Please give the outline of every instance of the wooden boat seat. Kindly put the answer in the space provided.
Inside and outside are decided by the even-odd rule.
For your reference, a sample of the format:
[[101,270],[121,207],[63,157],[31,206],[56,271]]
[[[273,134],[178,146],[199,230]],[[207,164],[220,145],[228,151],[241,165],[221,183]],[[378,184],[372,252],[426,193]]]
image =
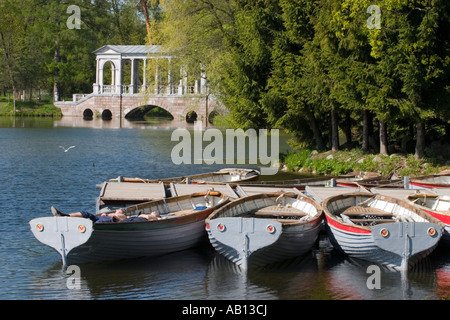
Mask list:
[[299,216],[301,217],[307,215],[306,213],[298,209],[291,207],[287,207],[269,206],[256,210],[253,215],[264,216]]
[[377,208],[361,206],[351,206],[353,207],[346,208],[337,214],[344,214],[347,216],[363,216],[367,215],[382,216],[392,216],[392,213],[389,213]]
[[184,209],[186,210],[182,210],[174,212],[170,212],[169,215],[171,216],[176,215],[174,216],[189,214],[193,213],[196,211],[193,209]]
[[380,223],[392,223],[397,221],[393,219],[351,219],[352,222],[356,224],[361,223],[371,222]]
[[297,219],[274,219],[277,221],[283,224],[292,224],[297,223],[300,221]]

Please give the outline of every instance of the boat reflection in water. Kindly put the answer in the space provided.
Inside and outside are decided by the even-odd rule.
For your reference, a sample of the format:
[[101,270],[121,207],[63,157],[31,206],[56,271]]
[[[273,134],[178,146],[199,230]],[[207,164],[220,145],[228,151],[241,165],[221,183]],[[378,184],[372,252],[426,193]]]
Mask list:
[[[325,271],[325,275],[328,289],[332,295],[332,300],[407,300],[438,299],[439,297],[435,294],[436,288],[436,276],[430,259],[426,258],[417,263],[407,274],[394,271],[382,266],[358,259],[353,259],[342,255],[342,260],[329,269]],[[377,280],[379,287],[375,287]]]
[[242,269],[234,263],[217,253],[208,266],[205,277],[205,295],[208,299],[227,300],[268,300],[279,299],[283,300],[298,299],[307,299],[317,286],[318,279],[317,274],[317,265],[315,260],[311,254],[306,255],[292,259],[274,263],[260,268],[254,268],[250,270]]

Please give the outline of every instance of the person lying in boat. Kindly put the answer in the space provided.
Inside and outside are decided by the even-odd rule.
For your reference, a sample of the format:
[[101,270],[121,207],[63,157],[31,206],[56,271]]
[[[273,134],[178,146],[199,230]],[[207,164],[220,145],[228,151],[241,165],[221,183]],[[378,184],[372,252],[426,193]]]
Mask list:
[[127,217],[124,210],[120,208],[116,209],[114,213],[103,213],[100,215],[96,215],[86,211],[82,211],[68,214],[62,212],[52,206],[51,211],[54,216],[58,216],[63,217],[63,216],[72,217],[81,217],[86,218],[91,220],[95,223],[125,222],[146,221],[157,220],[161,219],[158,213],[154,212],[147,214],[142,214],[138,216],[134,217]]
[[153,212],[149,214],[141,214],[137,216],[128,217],[128,218],[118,221],[119,222],[142,222],[149,221],[158,220],[162,219],[158,213],[154,212]]

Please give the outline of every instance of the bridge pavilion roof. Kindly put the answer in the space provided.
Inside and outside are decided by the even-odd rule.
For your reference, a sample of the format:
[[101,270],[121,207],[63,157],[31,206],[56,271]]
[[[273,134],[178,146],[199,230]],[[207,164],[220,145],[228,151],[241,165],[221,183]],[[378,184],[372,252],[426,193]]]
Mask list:
[[168,55],[163,50],[161,45],[149,45],[151,46],[143,45],[106,45],[94,51],[97,56],[105,54],[107,55],[114,54],[120,55],[123,57],[145,57],[151,55]]

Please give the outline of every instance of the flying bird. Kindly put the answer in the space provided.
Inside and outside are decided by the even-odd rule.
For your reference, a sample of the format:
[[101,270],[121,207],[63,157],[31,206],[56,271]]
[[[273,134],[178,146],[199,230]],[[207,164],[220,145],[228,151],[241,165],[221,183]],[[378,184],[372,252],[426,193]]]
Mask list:
[[68,148],[67,149],[62,146],[58,146],[63,149],[64,149],[64,152],[68,152],[70,149],[75,148],[75,146],[71,146]]

